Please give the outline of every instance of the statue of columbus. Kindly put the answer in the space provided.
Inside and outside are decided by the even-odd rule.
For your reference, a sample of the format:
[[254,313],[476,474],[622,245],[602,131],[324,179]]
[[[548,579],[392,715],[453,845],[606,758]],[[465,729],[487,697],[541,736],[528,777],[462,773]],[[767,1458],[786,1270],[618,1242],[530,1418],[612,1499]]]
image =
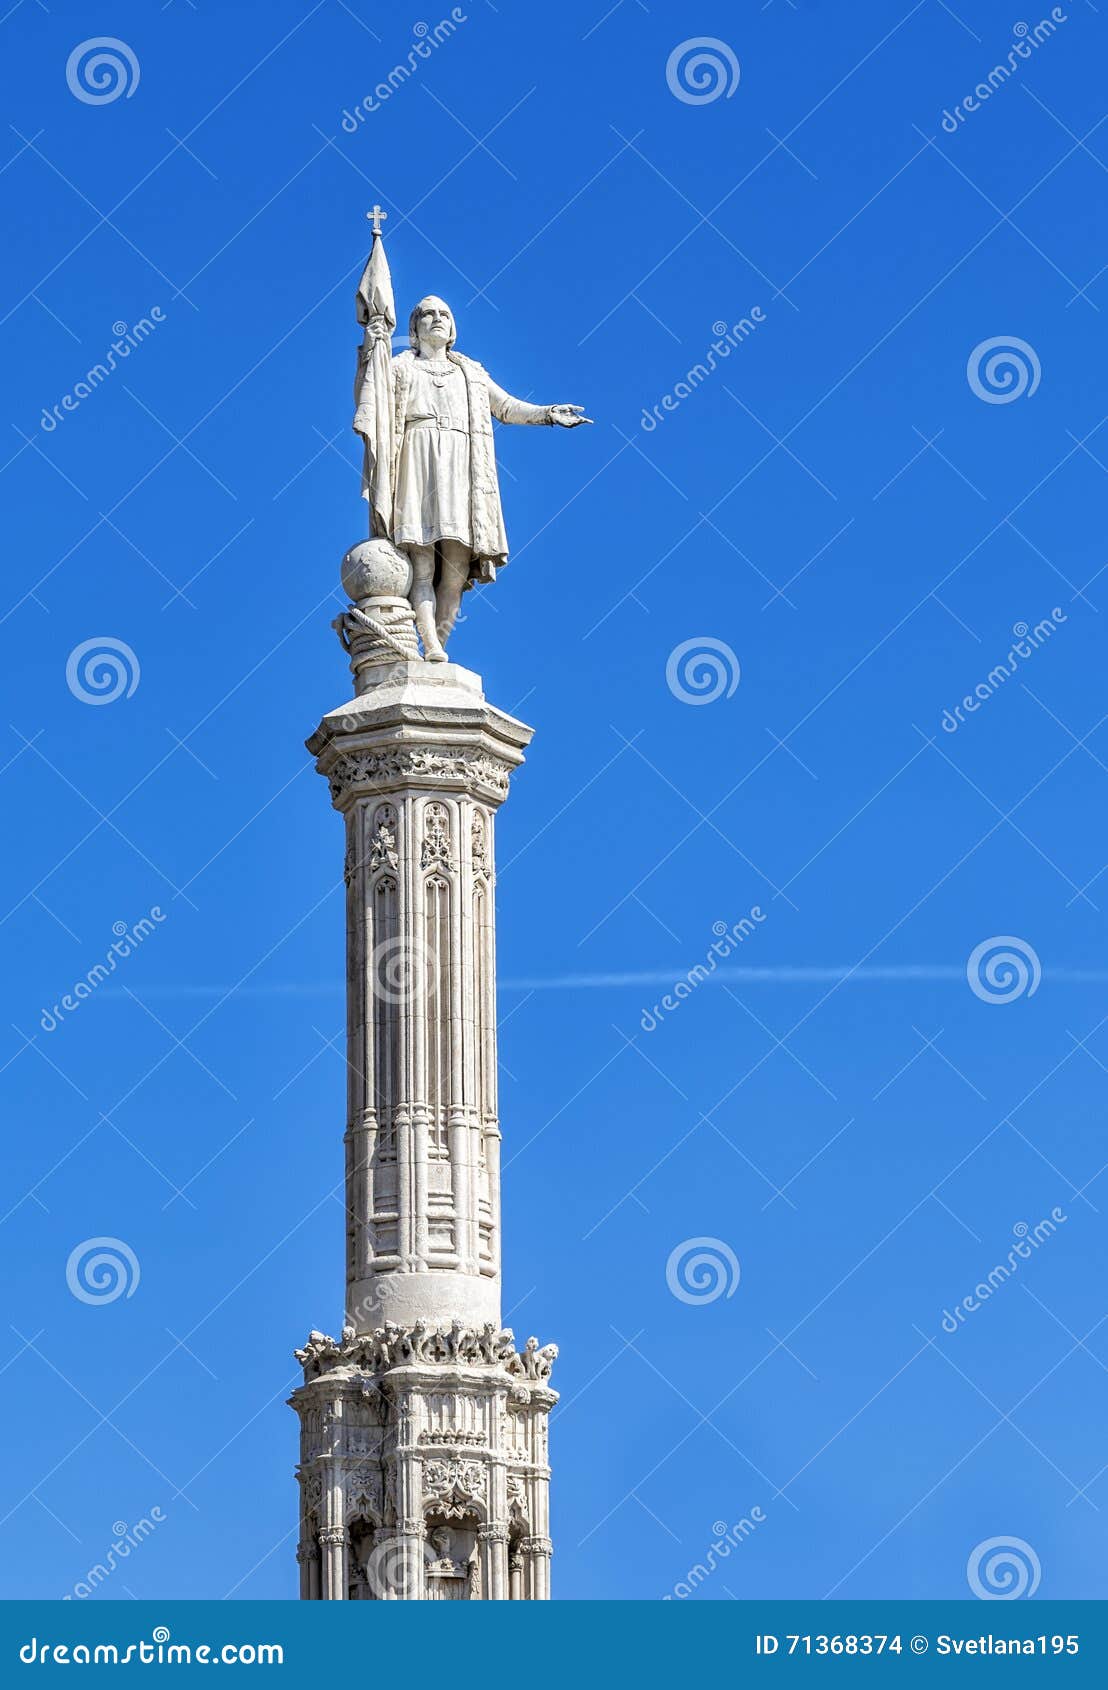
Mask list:
[[358,320],[365,328],[356,375],[354,430],[364,438],[363,494],[370,506],[370,534],[389,540],[411,563],[410,598],[426,660],[442,661],[463,592],[475,582],[492,581],[508,555],[493,443],[492,418],[504,423],[574,427],[590,421],[577,404],[537,405],[512,397],[494,381],[480,363],[455,351],[456,324],[449,306],[435,295],[422,298],[409,315],[409,349],[393,356],[390,343],[396,320],[391,281],[380,232],[381,209],[373,208],[373,247],[357,293]]

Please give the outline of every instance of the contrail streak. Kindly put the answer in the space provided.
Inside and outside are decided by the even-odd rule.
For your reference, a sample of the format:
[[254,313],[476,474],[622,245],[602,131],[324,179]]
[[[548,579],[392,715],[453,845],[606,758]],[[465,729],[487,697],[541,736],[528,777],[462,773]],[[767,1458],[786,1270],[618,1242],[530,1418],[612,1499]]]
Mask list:
[[[783,965],[737,966],[708,973],[698,980],[698,986],[714,985],[895,984],[966,982],[966,967],[952,964],[836,965]],[[688,976],[688,971],[652,969],[635,971],[551,974],[506,978],[499,983],[500,991],[614,990],[635,986],[651,985],[671,986]],[[343,984],[289,981],[244,985],[235,990],[224,984],[147,985],[139,995],[153,999],[203,999],[230,995],[250,999],[342,997]],[[1070,985],[1108,983],[1108,969],[1043,968],[1043,981]],[[101,996],[126,996],[121,988],[107,988]]]

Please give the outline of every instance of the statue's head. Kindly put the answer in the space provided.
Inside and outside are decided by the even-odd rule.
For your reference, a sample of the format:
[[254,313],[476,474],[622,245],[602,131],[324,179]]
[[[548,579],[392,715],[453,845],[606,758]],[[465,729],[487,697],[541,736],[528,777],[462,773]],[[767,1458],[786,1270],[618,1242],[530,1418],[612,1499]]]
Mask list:
[[419,352],[422,339],[433,346],[442,346],[449,350],[454,346],[456,338],[456,328],[453,314],[447,304],[438,296],[427,296],[418,302],[411,313],[409,321],[409,338],[412,349]]

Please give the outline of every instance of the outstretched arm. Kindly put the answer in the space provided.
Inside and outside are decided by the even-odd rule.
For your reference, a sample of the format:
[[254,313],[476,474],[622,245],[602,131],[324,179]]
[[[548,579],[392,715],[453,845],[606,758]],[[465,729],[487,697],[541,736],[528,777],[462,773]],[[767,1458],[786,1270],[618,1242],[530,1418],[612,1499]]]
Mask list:
[[506,424],[551,425],[555,424],[565,427],[572,427],[592,421],[583,415],[581,407],[567,404],[537,405],[513,397],[489,378],[488,385],[491,412],[496,419]]

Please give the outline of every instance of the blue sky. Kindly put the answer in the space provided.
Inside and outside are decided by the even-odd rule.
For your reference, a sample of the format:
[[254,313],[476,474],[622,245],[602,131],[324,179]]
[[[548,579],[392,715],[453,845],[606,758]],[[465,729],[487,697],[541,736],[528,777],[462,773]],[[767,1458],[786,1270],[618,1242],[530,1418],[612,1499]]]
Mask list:
[[[348,1],[86,6],[21,0],[0,21],[9,69],[0,190],[7,541],[3,1087],[9,1165],[2,1241],[12,1329],[6,1374],[20,1454],[4,1476],[8,1596],[71,1592],[125,1524],[165,1515],[99,1598],[294,1595],[295,1343],[342,1318],[342,837],[302,742],[348,686],[334,634],[340,555],[363,530],[350,396],[366,207],[380,199],[399,303],[438,291],[456,310],[460,344],[517,395],[586,404],[595,428],[497,434],[512,562],[495,587],[470,599],[452,651],[538,731],[498,828],[507,1320],[561,1347],[553,1428],[555,1596],[659,1598],[679,1591],[719,1530],[761,1510],[756,1529],[696,1587],[695,1597],[975,1597],[966,1561],[993,1538],[1010,1543],[1041,1597],[1104,1596],[1108,1554],[1105,1104],[1105,692],[1108,133],[1102,126],[1105,12],[1078,0],[1030,47],[1040,15],[985,1],[683,6],[467,3],[456,26],[383,101],[348,118],[439,16]],[[133,1294],[90,1305],[66,1288],[70,1252],[96,1237],[123,1240],[140,1266]],[[127,45],[129,93],[91,104],[66,83],[69,54],[97,30]],[[103,638],[127,647],[120,697],[90,706],[73,652]],[[42,1016],[145,917],[151,930],[104,984],[49,1031]],[[755,905],[764,917],[712,976],[659,1016],[653,1009]],[[1011,995],[966,964],[991,939],[1018,941]],[[757,308],[756,328],[706,378],[682,384],[719,333]],[[708,1239],[727,1286],[680,1278],[694,1239]],[[683,656],[709,641],[720,696],[694,695]],[[83,399],[79,382],[143,318],[139,344]],[[680,80],[699,36],[728,87]],[[942,1319],[1010,1258],[1017,1265],[963,1318]],[[1013,350],[989,375],[989,341]]]

